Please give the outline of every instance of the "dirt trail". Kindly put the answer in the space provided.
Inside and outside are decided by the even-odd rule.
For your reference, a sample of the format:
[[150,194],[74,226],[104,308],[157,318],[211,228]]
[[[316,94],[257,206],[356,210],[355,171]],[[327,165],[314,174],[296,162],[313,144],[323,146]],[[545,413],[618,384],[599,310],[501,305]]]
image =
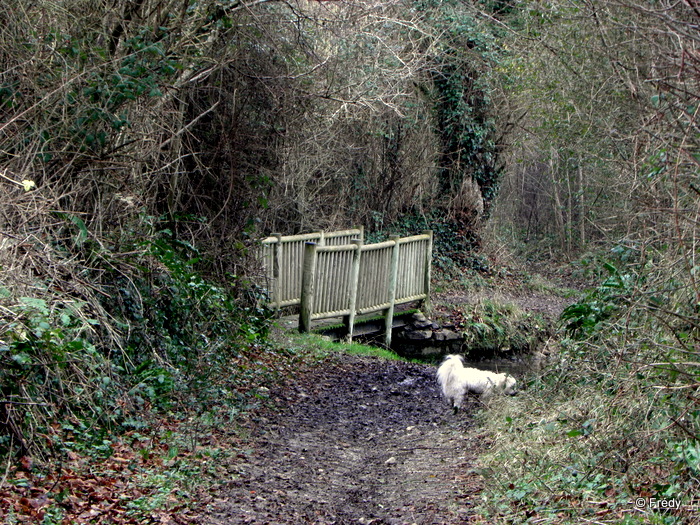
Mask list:
[[435,380],[433,366],[387,361],[375,358],[344,355],[325,364],[283,389],[271,392],[271,398],[277,401],[278,410],[266,412],[258,424],[252,452],[230,467],[231,479],[217,499],[217,504],[205,521],[208,525],[248,524],[456,524],[469,522],[474,500],[480,490],[479,476],[472,472],[478,438],[468,435],[474,404],[456,417],[441,398]]
[[448,312],[456,305],[473,304],[485,299],[495,300],[500,303],[511,303],[528,312],[539,314],[552,321],[557,321],[565,307],[573,303],[576,299],[556,296],[548,293],[529,292],[525,293],[505,293],[501,292],[495,293],[487,290],[469,294],[460,294],[450,293],[436,294],[435,301],[442,310]]

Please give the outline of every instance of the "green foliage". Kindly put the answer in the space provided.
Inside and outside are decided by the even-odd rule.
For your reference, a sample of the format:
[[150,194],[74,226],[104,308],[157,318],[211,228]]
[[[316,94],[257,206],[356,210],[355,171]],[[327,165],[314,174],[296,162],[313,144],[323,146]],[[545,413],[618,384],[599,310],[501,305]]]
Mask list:
[[457,328],[463,333],[468,355],[474,359],[505,355],[523,354],[531,352],[538,348],[550,334],[552,329],[549,322],[540,316],[522,311],[514,305],[509,303],[502,303],[490,300],[483,300],[471,305],[467,305],[457,308],[455,317]]
[[116,276],[114,288],[118,302],[106,304],[113,311],[119,313],[125,326],[130,327],[122,366],[132,375],[135,385],[131,392],[144,396],[151,401],[170,400],[175,392],[182,393],[192,388],[215,395],[217,386],[212,378],[226,370],[227,363],[238,355],[240,349],[264,345],[267,338],[269,311],[255,302],[236,295],[236,287],[247,288],[245,282],[232,275],[230,283],[220,284],[205,280],[196,268],[201,259],[198,249],[184,241],[174,239],[170,231],[165,230],[152,240],[143,243],[143,251],[138,262],[142,270],[140,274],[128,280]]
[[[3,309],[13,317],[0,334],[0,395],[4,403],[0,442],[2,453],[15,448],[25,453],[48,449],[65,450],[79,446],[86,447],[94,454],[100,454],[107,430],[140,428],[147,424],[149,409],[166,409],[197,399],[203,408],[214,401],[235,406],[242,401],[232,384],[256,369],[236,370],[231,368],[231,361],[245,354],[266,352],[269,312],[246,296],[253,289],[242,279],[232,277],[230,283],[222,284],[205,279],[197,269],[200,254],[192,244],[172,238],[170,232],[164,231],[131,250],[127,264],[105,249],[90,255],[101,278],[110,275],[100,306],[45,295],[40,297],[15,297],[8,288],[0,288]],[[77,233],[68,237],[63,248],[63,255],[81,254],[87,246],[97,252],[85,223],[77,217],[67,217]],[[92,318],[88,312],[101,312],[108,309],[112,315],[102,323]],[[114,338],[113,320],[118,322],[121,337]],[[38,440],[39,434],[49,436],[48,440]],[[31,407],[27,412],[18,408],[25,405]]]
[[[665,244],[641,246],[625,240],[603,254],[589,255],[579,263],[582,272],[603,282],[577,303],[566,309],[561,319],[572,338],[562,339],[559,357],[540,374],[533,374],[522,397],[494,410],[494,415],[485,416],[494,435],[499,435],[498,453],[487,455],[488,474],[498,479],[488,507],[490,513],[509,520],[521,512],[562,523],[575,523],[592,502],[604,502],[608,512],[626,513],[635,498],[679,499],[687,506],[694,496],[700,464],[699,453],[700,419],[694,394],[698,385],[697,348],[697,312],[692,288],[678,272],[664,272],[658,265],[669,258],[678,269],[676,253]],[[643,521],[626,517],[624,523],[692,523],[694,516],[685,506],[676,513],[646,508]],[[515,490],[528,490],[528,500],[517,510],[510,504],[515,494],[497,487],[516,479]],[[502,423],[503,411],[509,424],[504,431]]]
[[[479,23],[478,14],[467,9],[459,9],[456,2],[441,2],[439,9],[430,10],[429,20],[431,25],[443,34],[437,45],[440,52],[434,58],[430,74],[433,84],[437,131],[442,141],[442,156],[439,178],[442,193],[454,195],[461,190],[463,179],[470,177],[479,185],[484,201],[484,208],[487,212],[497,192],[500,170],[498,166],[498,153],[495,142],[496,128],[492,112],[492,102],[489,95],[490,89],[487,71],[491,62],[498,62],[498,52],[493,33],[489,27]],[[426,8],[432,2],[418,2],[419,8]],[[470,49],[470,53],[465,54],[464,49]]]
[[[120,134],[133,123],[131,115],[133,102],[142,99],[163,97],[164,86],[169,85],[182,66],[178,57],[170,55],[168,49],[169,29],[162,27],[155,31],[145,28],[124,42],[118,57],[110,56],[110,52],[93,40],[94,34],[81,34],[77,28],[72,28],[76,33],[63,32],[51,27],[42,35],[37,33],[27,46],[36,53],[42,53],[45,47],[54,48],[56,54],[36,79],[37,95],[46,94],[46,100],[50,105],[42,119],[33,119],[25,129],[24,138],[17,137],[5,150],[12,153],[22,153],[25,148],[43,162],[69,158],[74,155],[104,155]],[[13,109],[19,101],[27,103],[13,87],[14,83],[0,84],[0,105]]]
[[[636,498],[678,499],[687,504],[693,496],[698,463],[697,440],[682,438],[686,433],[671,425],[684,410],[681,396],[671,393],[660,402],[654,391],[655,380],[636,377],[618,363],[591,354],[600,350],[589,345],[587,354],[567,354],[567,359],[550,367],[544,374],[530,376],[526,390],[516,399],[500,400],[497,406],[481,415],[488,432],[496,438],[496,445],[481,458],[481,471],[488,481],[482,511],[493,519],[518,520],[524,515],[551,519],[556,523],[578,523],[590,508],[603,509],[612,514],[628,512]],[[692,523],[691,516],[686,506],[674,515],[649,509],[644,523]],[[696,430],[698,425],[690,421],[687,430]]]
[[292,350],[297,352],[302,349],[306,352],[310,352],[319,359],[324,359],[338,353],[344,353],[379,357],[390,360],[401,360],[403,359],[394,352],[388,349],[380,347],[368,345],[356,342],[349,343],[343,342],[335,342],[324,336],[316,334],[305,334],[297,335],[291,335]]
[[375,224],[376,230],[367,235],[367,242],[378,242],[385,239],[389,233],[405,236],[412,235],[427,230],[433,230],[433,266],[437,272],[446,278],[455,277],[465,272],[474,271],[489,272],[488,264],[484,257],[476,252],[480,241],[477,233],[469,226],[445,216],[444,212],[438,211],[433,211],[426,214],[406,213],[388,225],[380,221]]
[[[670,446],[672,458],[679,466],[686,469],[695,476],[700,475],[700,440],[696,439],[689,440],[687,439]],[[697,419],[699,415],[697,409],[692,416]]]
[[566,331],[576,338],[584,338],[601,329],[601,324],[612,317],[623,308],[630,304],[632,294],[638,277],[632,273],[622,273],[610,263],[605,262],[602,267],[610,274],[608,278],[599,286],[586,294],[583,299],[565,308],[561,315],[561,319],[565,324]]
[[[123,50],[124,54],[116,71],[103,70],[91,73],[82,86],[68,94],[65,102],[67,107],[75,110],[75,117],[69,131],[73,138],[84,150],[98,152],[107,145],[111,138],[131,123],[126,105],[131,102],[144,97],[159,97],[163,95],[161,86],[170,82],[174,75],[181,67],[178,61],[167,56],[163,41],[167,34],[154,35],[145,30],[140,35],[126,40]],[[77,42],[66,53],[70,58],[80,59],[82,55],[73,55],[77,46],[86,46],[86,42]]]
[[437,118],[439,131],[443,142],[443,165],[441,177],[441,190],[449,194],[455,194],[460,188],[465,177],[472,177],[478,184],[482,192],[485,204],[491,203],[496,194],[499,173],[496,167],[495,126],[494,121],[488,116],[489,104],[483,89],[477,89],[471,77],[475,74],[465,66],[442,62],[433,76],[437,94]]
[[[4,438],[0,436],[0,449],[6,452],[13,446],[26,453],[37,444],[38,432],[49,437],[49,442],[61,432],[49,425],[56,420],[68,417],[87,418],[108,426],[121,412],[116,402],[121,390],[117,376],[118,369],[104,357],[90,340],[99,323],[86,315],[85,304],[76,302],[65,304],[51,304],[44,299],[33,297],[20,297],[9,306],[15,319],[7,325],[0,341],[0,395],[6,405],[4,409],[5,429],[10,431]],[[31,410],[18,409],[26,404]]]

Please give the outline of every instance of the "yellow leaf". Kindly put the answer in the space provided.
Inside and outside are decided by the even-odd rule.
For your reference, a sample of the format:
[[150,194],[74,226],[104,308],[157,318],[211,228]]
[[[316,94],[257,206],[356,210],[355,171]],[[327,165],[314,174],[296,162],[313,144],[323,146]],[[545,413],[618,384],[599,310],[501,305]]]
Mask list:
[[35,181],[31,180],[26,180],[26,179],[22,181],[22,185],[24,188],[25,192],[27,192],[36,187]]

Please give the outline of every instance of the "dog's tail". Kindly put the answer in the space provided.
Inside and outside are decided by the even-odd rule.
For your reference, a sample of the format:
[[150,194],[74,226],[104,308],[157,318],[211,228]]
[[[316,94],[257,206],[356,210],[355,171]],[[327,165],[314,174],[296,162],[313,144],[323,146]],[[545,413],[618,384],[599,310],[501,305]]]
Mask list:
[[459,355],[451,355],[446,356],[443,362],[437,370],[437,379],[442,391],[443,396],[450,404],[456,413],[461,406],[463,393],[459,387],[457,378],[458,370],[464,369],[463,358]]
[[463,368],[463,358],[459,355],[450,354],[446,356],[437,371],[437,380],[445,394],[445,389],[455,368]]

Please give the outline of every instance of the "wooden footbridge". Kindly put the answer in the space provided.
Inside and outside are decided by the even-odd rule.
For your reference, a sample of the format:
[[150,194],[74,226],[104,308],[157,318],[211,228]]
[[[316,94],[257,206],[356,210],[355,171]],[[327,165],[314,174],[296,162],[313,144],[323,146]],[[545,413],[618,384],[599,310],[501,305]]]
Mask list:
[[346,326],[348,338],[352,340],[356,319],[359,315],[383,312],[385,320],[385,345],[390,346],[395,306],[420,300],[424,305],[429,304],[433,236],[431,231],[408,237],[393,236],[385,242],[364,244],[362,228],[327,233],[323,232],[290,236],[275,234],[262,241],[262,259],[268,285],[269,305],[274,308],[299,305],[299,331],[310,331],[312,321],[341,317]]

